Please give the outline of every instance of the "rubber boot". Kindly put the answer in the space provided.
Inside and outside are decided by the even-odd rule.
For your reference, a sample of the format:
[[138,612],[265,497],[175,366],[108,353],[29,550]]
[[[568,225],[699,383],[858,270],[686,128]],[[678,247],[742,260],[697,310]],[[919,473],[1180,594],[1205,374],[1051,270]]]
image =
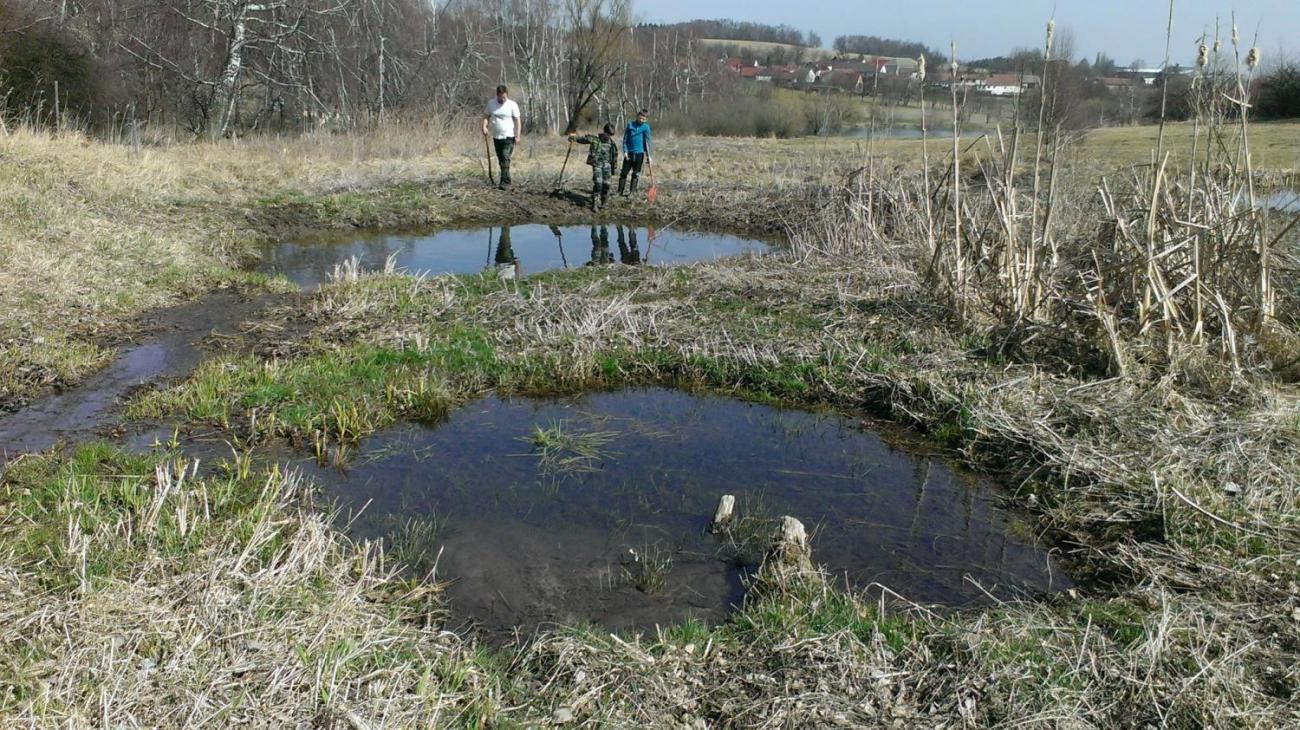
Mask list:
[[602,186],[601,193],[601,207],[607,206],[608,202],[608,197],[610,190],[610,186],[607,182]]
[[[626,176],[620,176],[619,180],[618,195],[621,197],[626,195],[625,190]],[[635,182],[634,185],[635,188]]]

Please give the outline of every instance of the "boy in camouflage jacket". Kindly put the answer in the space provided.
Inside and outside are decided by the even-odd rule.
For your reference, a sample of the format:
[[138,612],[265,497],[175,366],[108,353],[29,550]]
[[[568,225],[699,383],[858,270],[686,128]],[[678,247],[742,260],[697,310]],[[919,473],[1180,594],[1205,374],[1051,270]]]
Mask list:
[[595,211],[606,205],[610,188],[610,180],[617,165],[619,150],[613,139],[614,129],[611,124],[606,124],[599,135],[586,135],[579,137],[574,133],[569,134],[570,139],[580,144],[590,145],[586,163],[592,167],[592,175],[593,187],[591,199],[591,209]]

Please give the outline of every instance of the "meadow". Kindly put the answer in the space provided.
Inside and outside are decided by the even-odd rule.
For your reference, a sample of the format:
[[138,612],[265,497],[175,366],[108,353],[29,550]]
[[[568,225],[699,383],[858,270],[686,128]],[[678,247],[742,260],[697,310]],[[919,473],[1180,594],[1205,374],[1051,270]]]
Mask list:
[[[920,140],[662,138],[654,152],[658,202],[622,201],[594,219],[726,230],[785,241],[785,255],[668,267],[591,267],[506,281],[495,274],[431,277],[352,270],[318,291],[297,293],[246,268],[261,242],[306,232],[594,221],[581,205],[588,183],[557,138],[527,138],[517,154],[516,190],[492,189],[470,124],[429,120],[353,134],[254,137],[207,144],[148,138],[141,147],[25,128],[0,137],[0,231],[0,404],[10,408],[76,384],[111,360],[116,345],[149,336],[143,313],[222,290],[280,297],[248,325],[267,341],[257,352],[213,354],[189,376],[132,393],[122,415],[223,434],[233,450],[217,469],[202,472],[177,444],[139,454],[107,440],[18,457],[0,479],[0,717],[12,725],[508,726],[859,726],[1284,727],[1299,724],[1300,658],[1300,332],[1295,221],[1259,204],[1300,172],[1300,122],[1251,125],[1248,157],[1232,123],[1095,130],[1073,139],[1020,133]],[[329,457],[393,422],[437,418],[485,394],[565,394],[649,384],[696,389],[765,402],[876,414],[914,430],[936,449],[1011,486],[1006,498],[1069,568],[1075,589],[955,611],[851,594],[815,571],[760,571],[740,609],[722,624],[685,623],[627,636],[577,624],[496,648],[448,627],[441,586],[401,570],[401,552],[342,533],[301,475],[254,461],[257,448],[283,442]]]

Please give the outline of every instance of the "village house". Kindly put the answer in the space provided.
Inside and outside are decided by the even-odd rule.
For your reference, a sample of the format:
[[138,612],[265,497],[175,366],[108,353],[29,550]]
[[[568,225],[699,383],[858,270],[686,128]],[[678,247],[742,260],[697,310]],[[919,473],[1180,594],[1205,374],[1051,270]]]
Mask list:
[[1096,83],[1106,90],[1113,93],[1124,92],[1130,91],[1136,88],[1137,83],[1134,79],[1117,77],[1102,77],[1095,79]]
[[990,77],[987,72],[975,70],[960,70],[954,79],[950,66],[944,66],[936,76],[929,77],[930,82],[934,85],[949,88],[955,86],[959,89],[977,90],[984,90]]
[[919,68],[919,63],[916,59],[904,58],[889,58],[882,68],[882,74],[897,76],[912,76],[916,74]]
[[992,74],[985,79],[982,91],[993,96],[1017,96],[1040,85],[1040,80],[1038,76],[1030,74]]
[[1163,69],[1159,68],[1145,68],[1129,67],[1115,70],[1115,74],[1117,78],[1125,79],[1141,85],[1154,86],[1163,73]]
[[817,83],[813,87],[814,89],[840,93],[862,94],[864,90],[864,77],[862,73],[850,68],[829,71],[820,76]]

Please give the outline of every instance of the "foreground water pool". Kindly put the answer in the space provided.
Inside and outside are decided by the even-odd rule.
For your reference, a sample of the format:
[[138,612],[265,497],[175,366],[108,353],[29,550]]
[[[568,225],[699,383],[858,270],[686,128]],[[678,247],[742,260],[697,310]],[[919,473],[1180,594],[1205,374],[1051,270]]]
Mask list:
[[270,274],[280,274],[302,287],[312,287],[327,281],[336,266],[356,257],[363,271],[383,270],[391,256],[397,268],[415,274],[473,273],[501,266],[517,267],[518,275],[527,275],[547,270],[619,263],[632,265],[681,263],[744,254],[768,253],[770,246],[760,241],[725,235],[618,225],[569,226],[561,227],[534,224],[471,230],[445,230],[425,235],[389,234],[274,243],[264,247],[259,271]]
[[[423,573],[436,566],[436,577],[450,582],[447,595],[455,620],[498,633],[590,620],[611,629],[644,628],[686,619],[721,620],[744,596],[744,578],[757,564],[771,527],[765,520],[787,514],[801,519],[811,531],[814,559],[848,587],[878,591],[881,584],[913,601],[959,606],[983,600],[1037,595],[1072,585],[1030,533],[998,505],[997,486],[954,468],[901,436],[886,441],[855,420],[659,388],[595,394],[564,400],[506,400],[490,397],[459,409],[441,425],[402,424],[367,439],[343,468],[324,467],[304,458],[299,464],[342,508],[343,518],[357,537],[382,538]],[[732,537],[709,534],[710,521],[721,494],[736,495],[741,528]]]

